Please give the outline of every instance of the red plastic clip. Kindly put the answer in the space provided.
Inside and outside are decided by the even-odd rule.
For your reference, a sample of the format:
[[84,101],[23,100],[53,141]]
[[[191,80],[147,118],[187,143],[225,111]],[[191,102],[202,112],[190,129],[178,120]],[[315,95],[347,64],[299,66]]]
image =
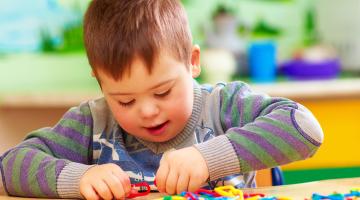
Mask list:
[[265,194],[259,193],[245,193],[243,194],[244,198],[247,198],[256,196],[265,197]]
[[197,198],[195,194],[194,196],[194,194],[190,192],[186,192],[185,196],[184,197],[188,200],[198,200],[198,198]]
[[[151,190],[150,187],[150,185],[146,182],[141,182],[139,183],[131,184],[132,189],[131,190],[130,195],[126,198],[133,198],[141,196],[145,196],[149,194]],[[146,188],[146,190],[143,189]],[[140,189],[137,189],[138,188]]]

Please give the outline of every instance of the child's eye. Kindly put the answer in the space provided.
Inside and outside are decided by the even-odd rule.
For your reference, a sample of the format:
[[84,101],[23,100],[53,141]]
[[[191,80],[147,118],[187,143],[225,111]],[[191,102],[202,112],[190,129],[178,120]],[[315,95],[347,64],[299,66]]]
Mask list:
[[135,102],[135,100],[132,100],[128,102],[122,102],[118,101],[118,102],[121,106],[126,107],[133,105]]
[[171,90],[172,89],[170,89],[166,91],[161,93],[156,93],[155,96],[160,97],[164,97],[170,94]]

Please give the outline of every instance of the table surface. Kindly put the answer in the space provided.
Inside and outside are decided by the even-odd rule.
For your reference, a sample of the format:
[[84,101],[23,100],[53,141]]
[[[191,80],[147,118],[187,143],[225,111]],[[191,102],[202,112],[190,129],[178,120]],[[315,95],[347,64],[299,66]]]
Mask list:
[[[338,179],[318,181],[296,184],[280,186],[266,187],[250,189],[244,189],[243,191],[247,193],[262,193],[268,196],[276,196],[289,197],[295,200],[299,199],[303,200],[306,198],[310,198],[312,194],[316,192],[320,194],[327,195],[331,194],[334,192],[344,193],[348,193],[351,189],[360,187],[360,178],[354,178]],[[157,193],[153,193],[145,197],[134,198],[134,200],[146,200],[159,198],[164,195]],[[0,200],[31,200],[31,198],[22,198],[16,197],[0,196]]]

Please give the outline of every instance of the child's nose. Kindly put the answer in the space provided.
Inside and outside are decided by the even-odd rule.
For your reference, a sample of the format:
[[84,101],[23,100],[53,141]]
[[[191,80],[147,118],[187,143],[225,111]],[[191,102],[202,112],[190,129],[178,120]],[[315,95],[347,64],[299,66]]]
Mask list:
[[157,105],[153,103],[149,102],[148,102],[146,103],[145,103],[141,106],[140,111],[141,116],[145,118],[150,118],[155,116],[159,113],[159,109]]

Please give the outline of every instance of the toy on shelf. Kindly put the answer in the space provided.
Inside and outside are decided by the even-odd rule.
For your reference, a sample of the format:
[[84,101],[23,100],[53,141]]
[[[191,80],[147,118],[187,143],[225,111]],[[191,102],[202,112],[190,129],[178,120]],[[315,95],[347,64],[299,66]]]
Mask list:
[[302,50],[295,53],[294,58],[281,64],[280,67],[280,72],[290,79],[293,80],[304,80],[327,79],[332,79],[337,78],[341,71],[341,67],[340,60],[337,55],[334,49],[328,46],[314,46]]

